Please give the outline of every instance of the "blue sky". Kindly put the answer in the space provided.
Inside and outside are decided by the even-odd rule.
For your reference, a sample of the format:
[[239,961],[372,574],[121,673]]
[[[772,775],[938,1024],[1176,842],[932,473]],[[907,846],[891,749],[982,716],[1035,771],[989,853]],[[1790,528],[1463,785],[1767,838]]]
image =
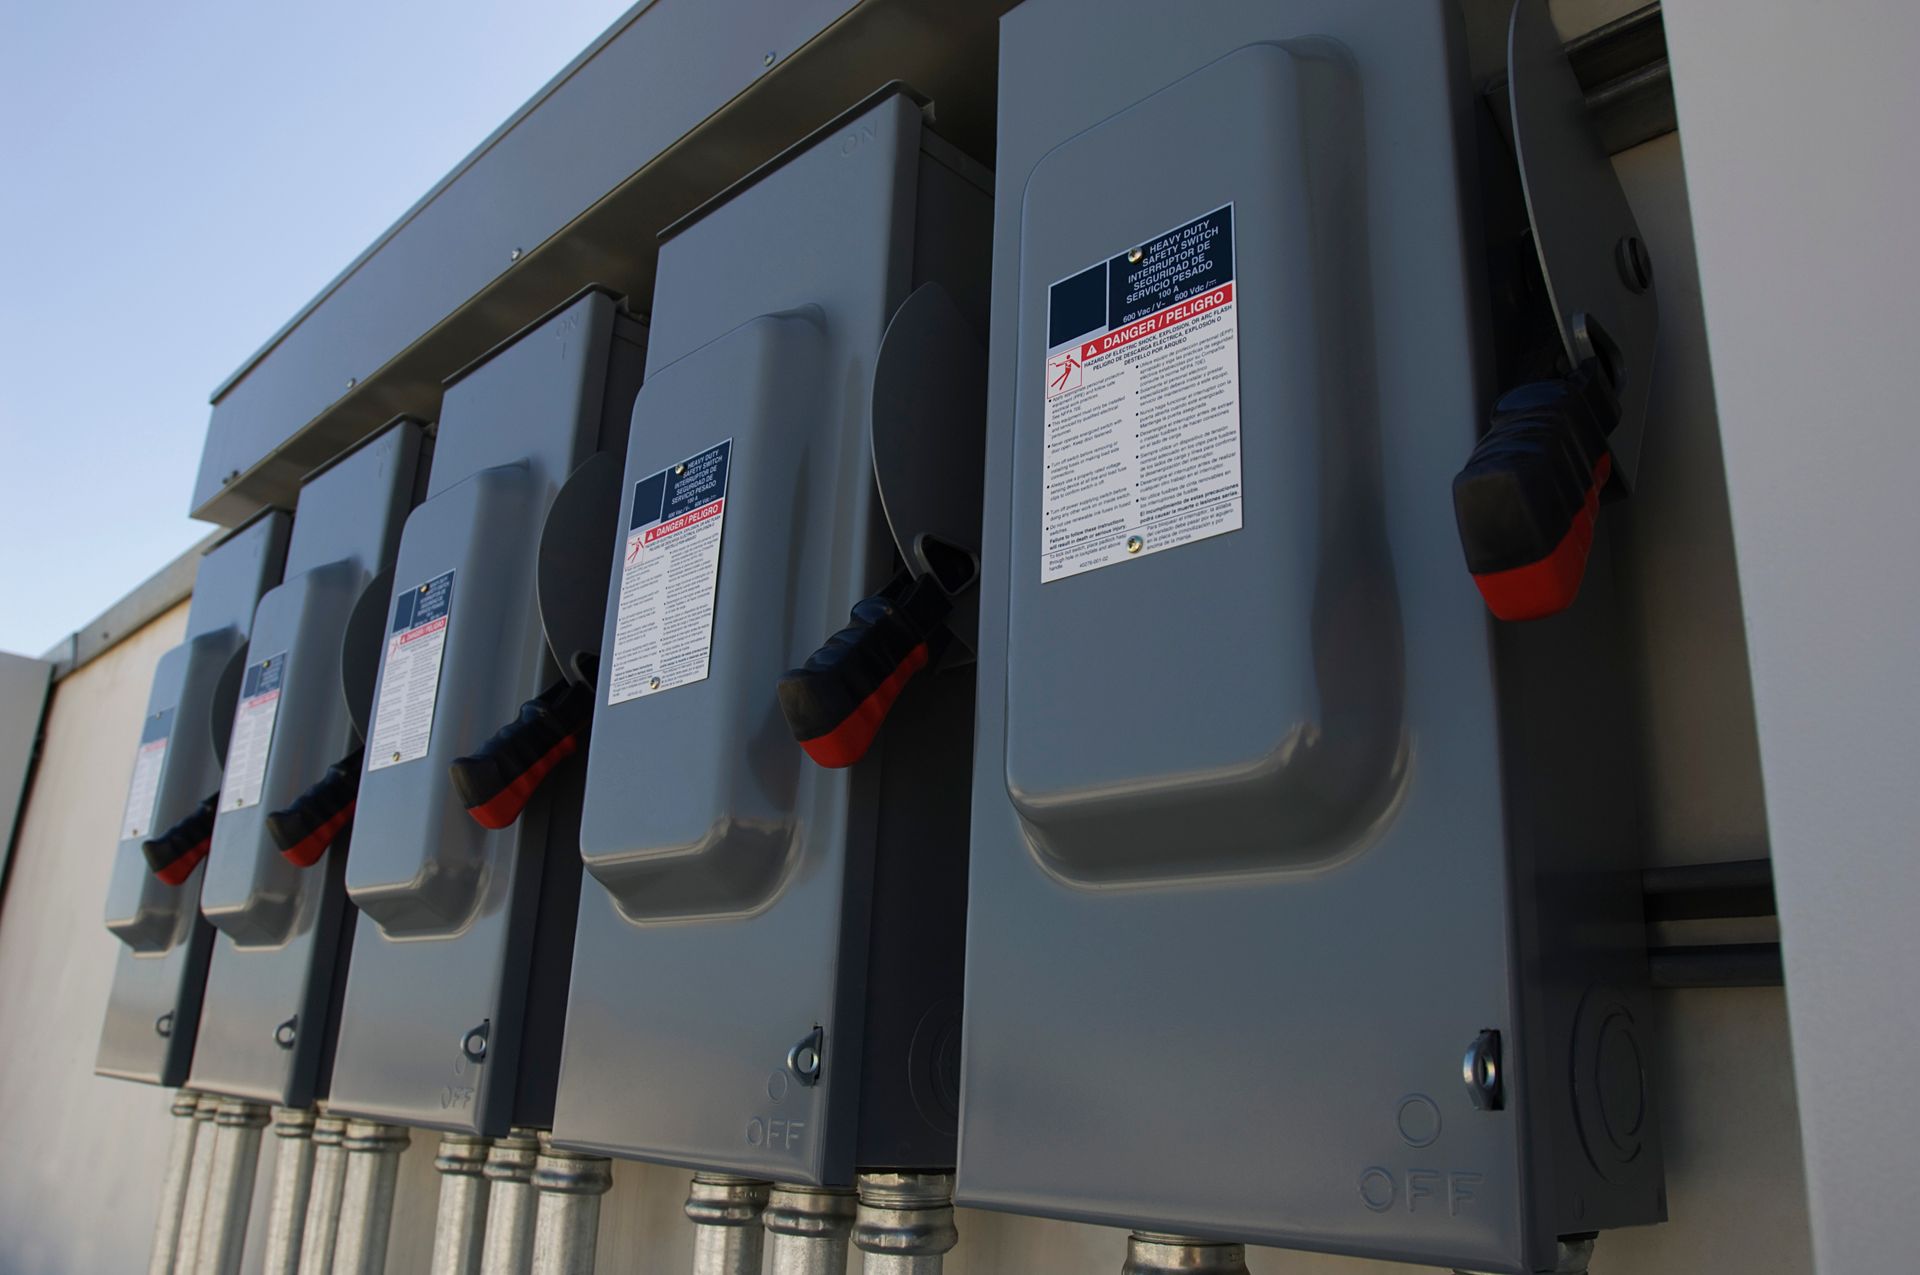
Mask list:
[[211,529],[186,517],[213,389],[447,171],[628,7],[630,0],[347,0],[301,5],[217,0],[68,4],[20,0],[0,5],[0,649],[35,656],[87,621]]

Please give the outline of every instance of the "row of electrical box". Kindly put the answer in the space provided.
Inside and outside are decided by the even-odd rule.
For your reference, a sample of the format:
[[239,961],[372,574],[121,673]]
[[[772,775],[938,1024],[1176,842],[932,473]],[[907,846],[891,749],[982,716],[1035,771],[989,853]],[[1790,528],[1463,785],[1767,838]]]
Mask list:
[[[1029,0],[1002,21],[997,179],[937,135],[923,101],[893,85],[664,232],[651,299],[585,291],[448,381],[437,423],[394,422],[205,556],[184,644],[157,671],[114,868],[107,925],[123,944],[98,1063],[103,1074],[489,1137],[533,1125],[567,1147],[788,1183],[847,1186],[859,1170],[954,1170],[964,1205],[1496,1272],[1550,1270],[1558,1238],[1664,1215],[1660,1146],[1641,1062],[1648,1049],[1630,742],[1604,538],[1574,606],[1524,626],[1491,620],[1461,562],[1453,481],[1501,391],[1543,376],[1504,353],[1525,328],[1558,352],[1563,310],[1508,306],[1484,245],[1519,195],[1489,164],[1447,0],[1231,0],[1179,18],[1145,0]],[[1099,30],[1099,57],[1059,57]]]

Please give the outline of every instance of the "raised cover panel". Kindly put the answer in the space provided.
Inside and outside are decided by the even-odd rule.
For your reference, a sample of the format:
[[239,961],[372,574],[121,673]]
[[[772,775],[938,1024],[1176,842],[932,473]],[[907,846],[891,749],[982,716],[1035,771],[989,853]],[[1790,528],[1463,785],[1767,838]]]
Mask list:
[[[800,851],[795,803],[805,757],[785,736],[768,692],[795,647],[827,621],[821,598],[768,593],[794,562],[828,552],[836,494],[810,477],[805,459],[823,427],[825,335],[818,310],[757,318],[651,376],[637,400],[619,527],[632,526],[636,488],[644,478],[731,439],[726,508],[708,676],[702,681],[597,710],[588,777],[594,796],[583,810],[582,850],[587,870],[611,894],[623,916],[634,921],[746,913],[767,902]],[[602,663],[614,649],[622,576],[614,572],[607,607]]]
[[244,634],[232,628],[195,636],[162,655],[156,665],[141,744],[143,752],[166,740],[147,819],[141,819],[131,804],[148,805],[137,760],[134,787],[121,831],[132,831],[116,845],[106,908],[106,927],[136,952],[159,953],[183,940],[194,916],[194,906],[205,872],[204,865],[179,886],[168,885],[153,874],[141,848],[143,840],[163,833],[219,787],[221,772],[208,729],[216,687],[229,661],[244,641]]
[[[392,938],[457,932],[467,923],[485,887],[494,835],[472,820],[447,774],[451,760],[473,751],[517,711],[544,655],[532,599],[531,557],[525,543],[543,511],[526,464],[487,468],[427,501],[409,520],[396,567],[396,608],[405,609],[409,593],[452,572],[451,596],[428,746],[424,756],[398,764],[368,769],[362,780],[355,823],[382,831],[378,837],[361,838],[347,868],[347,891],[366,917]],[[379,706],[390,670],[384,661],[373,700]],[[375,739],[381,733],[376,708]]]
[[267,592],[256,612],[250,652],[263,653],[267,661],[281,656],[280,695],[257,801],[225,789],[202,885],[202,914],[239,947],[264,947],[282,942],[292,927],[306,873],[281,855],[264,828],[266,815],[287,805],[345,752],[338,712],[327,712],[324,721],[334,729],[316,730],[313,709],[330,710],[338,697],[339,631],[365,577],[356,564],[340,560],[306,571]]
[[[1239,348],[1241,526],[1237,530],[1043,583],[1042,487],[1066,470],[1030,403],[1016,416],[1012,556],[1003,566],[1009,591],[1006,784],[1032,846],[1054,872],[1087,883],[1310,868],[1358,851],[1398,790],[1402,760],[1400,634],[1378,482],[1378,431],[1370,400],[1370,299],[1355,292],[1351,267],[1365,259],[1364,188],[1352,158],[1364,143],[1357,71],[1345,49],[1327,40],[1242,48],[1050,151],[1034,170],[1025,190],[1022,290],[1028,304],[1107,256],[1120,279],[1129,252],[1213,209],[1231,206],[1230,229],[1211,254],[1235,290]],[[1235,120],[1199,163],[1167,163],[1182,180],[1138,181],[1135,157],[1179,152],[1205,119]],[[1037,382],[1040,341],[1022,347],[1023,379]]]

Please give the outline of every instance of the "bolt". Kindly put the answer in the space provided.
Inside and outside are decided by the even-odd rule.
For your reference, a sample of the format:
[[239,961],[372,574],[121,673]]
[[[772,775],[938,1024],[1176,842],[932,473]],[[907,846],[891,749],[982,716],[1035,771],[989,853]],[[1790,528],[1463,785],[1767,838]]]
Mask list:
[[1142,260],[1144,255],[1143,249],[1137,247],[1130,250],[1127,255],[1128,262],[1136,264]]
[[392,761],[396,763],[400,762],[401,758],[401,753],[397,751],[392,754]]
[[649,688],[656,690],[660,688],[661,680],[657,675],[649,678]]
[[684,474],[686,470],[686,465],[682,463],[677,465],[674,470],[675,475],[679,476]]
[[1637,236],[1629,235],[1621,238],[1616,245],[1616,266],[1623,282],[1628,289],[1636,294],[1644,293],[1652,284],[1652,264],[1645,245]]
[[1144,546],[1144,541],[1139,535],[1133,535],[1128,537],[1125,543],[1128,554],[1136,554],[1140,552]]
[[357,386],[357,377],[348,377],[346,384],[346,389],[351,390]]
[[763,66],[769,68],[773,66],[776,59],[776,54],[772,51],[768,51],[763,58]]
[[519,247],[515,247],[509,252],[510,261],[518,261],[523,256],[523,249]]

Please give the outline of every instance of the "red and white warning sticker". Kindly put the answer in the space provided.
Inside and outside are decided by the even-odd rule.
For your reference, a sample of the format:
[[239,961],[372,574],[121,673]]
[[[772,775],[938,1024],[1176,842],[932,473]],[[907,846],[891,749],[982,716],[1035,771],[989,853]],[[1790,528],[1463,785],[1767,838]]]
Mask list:
[[450,620],[452,570],[396,595],[367,749],[369,772],[425,757],[430,741],[442,661]]
[[1044,584],[1239,529],[1242,521],[1241,442],[1237,307],[1231,203],[1055,283],[1049,290],[1042,491],[1041,579]]
[[124,809],[120,840],[144,839],[155,835],[152,823],[175,711],[169,708],[149,715],[144,724]]
[[219,805],[220,810],[240,809],[260,803],[286,667],[286,651],[262,660],[250,662],[245,673],[231,733]]
[[609,707],[708,677],[721,547],[730,473],[731,439],[636,482],[622,562],[622,574],[608,682]]

